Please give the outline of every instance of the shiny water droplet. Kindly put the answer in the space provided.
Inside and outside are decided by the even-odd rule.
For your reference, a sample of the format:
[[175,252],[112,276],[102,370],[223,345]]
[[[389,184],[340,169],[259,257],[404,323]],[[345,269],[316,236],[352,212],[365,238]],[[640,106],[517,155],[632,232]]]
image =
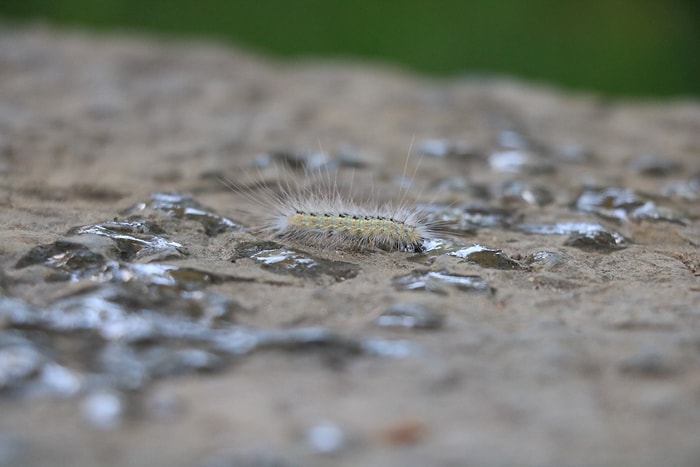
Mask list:
[[638,220],[643,219],[669,221],[684,224],[688,222],[685,216],[673,207],[668,205],[661,205],[655,200],[648,196],[626,188],[614,187],[606,188],[588,188],[583,190],[574,203],[576,209],[583,212],[591,212],[605,218],[621,220]]
[[416,303],[395,303],[386,309],[375,321],[378,326],[387,327],[401,327],[421,329],[437,329],[443,326],[444,317],[429,310],[425,307]]
[[93,427],[107,430],[117,428],[121,422],[125,408],[125,402],[119,394],[111,392],[97,392],[87,396],[83,403],[83,416]]
[[289,274],[300,277],[309,278],[318,278],[325,275],[335,278],[339,282],[356,276],[360,270],[358,266],[350,263],[330,260],[313,256],[305,252],[287,248],[273,242],[245,243],[239,245],[234,255],[234,259],[248,257],[260,263],[265,269],[278,274]]
[[308,430],[306,438],[308,443],[314,451],[324,454],[330,454],[338,451],[345,445],[345,435],[337,424],[330,422],[323,422],[318,424],[317,424]]
[[467,261],[473,262],[483,267],[499,269],[514,270],[523,268],[521,264],[504,254],[501,250],[488,248],[477,244],[464,248],[448,253],[449,256],[453,256],[465,259]]
[[467,292],[492,293],[493,289],[489,287],[485,280],[478,276],[450,274],[443,271],[416,271],[412,273],[395,277],[392,281],[392,285],[399,290],[424,290],[436,293],[447,293],[450,289],[454,289]]

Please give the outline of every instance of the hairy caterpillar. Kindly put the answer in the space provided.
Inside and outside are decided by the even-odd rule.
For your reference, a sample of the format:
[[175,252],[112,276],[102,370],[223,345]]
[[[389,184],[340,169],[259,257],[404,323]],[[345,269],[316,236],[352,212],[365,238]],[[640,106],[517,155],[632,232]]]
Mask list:
[[341,193],[337,184],[337,174],[328,172],[313,174],[306,171],[307,186],[301,188],[288,182],[278,182],[274,188],[265,184],[256,189],[245,189],[231,180],[223,179],[223,183],[247,199],[249,203],[255,206],[255,211],[250,213],[254,219],[255,230],[268,235],[298,243],[332,249],[351,250],[374,248],[390,251],[424,252],[423,242],[432,238],[436,223],[429,220],[427,211],[407,203],[407,188],[398,189],[398,201],[360,201],[350,190],[350,194]]

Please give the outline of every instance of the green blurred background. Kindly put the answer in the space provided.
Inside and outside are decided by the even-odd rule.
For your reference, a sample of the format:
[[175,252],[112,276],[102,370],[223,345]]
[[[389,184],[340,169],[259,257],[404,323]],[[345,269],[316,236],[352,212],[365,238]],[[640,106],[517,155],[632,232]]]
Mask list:
[[39,20],[54,25],[105,31],[132,31],[181,38],[209,38],[241,45],[250,50],[281,57],[322,57],[359,59],[383,62],[433,75],[450,76],[478,73],[510,75],[573,89],[591,90],[616,96],[700,96],[700,0],[402,0],[355,0],[351,2],[328,0],[20,0],[0,0],[0,21],[12,24]]

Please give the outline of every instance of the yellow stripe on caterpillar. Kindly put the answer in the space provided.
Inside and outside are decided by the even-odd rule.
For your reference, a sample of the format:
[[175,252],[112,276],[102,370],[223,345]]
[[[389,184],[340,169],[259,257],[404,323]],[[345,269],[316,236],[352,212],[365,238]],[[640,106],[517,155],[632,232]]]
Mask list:
[[[323,213],[297,212],[287,218],[287,227],[323,231],[332,234],[336,233],[354,235],[360,238],[368,238],[367,243],[377,243],[376,239],[381,238],[385,244],[388,239],[391,243],[416,245],[422,238],[421,234],[417,228],[399,220],[384,217],[367,215],[363,216],[347,214]],[[374,237],[375,241],[371,241]]]

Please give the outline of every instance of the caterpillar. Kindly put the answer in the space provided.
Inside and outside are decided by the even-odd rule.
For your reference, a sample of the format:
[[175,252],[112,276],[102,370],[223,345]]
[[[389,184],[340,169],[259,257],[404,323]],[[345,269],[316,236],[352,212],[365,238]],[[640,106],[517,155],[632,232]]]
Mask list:
[[222,181],[236,192],[245,197],[254,207],[254,211],[250,213],[254,219],[255,231],[296,243],[331,249],[348,250],[379,249],[389,251],[424,252],[424,241],[433,238],[436,222],[430,221],[427,210],[407,203],[407,189],[398,189],[398,201],[361,201],[354,197],[352,191],[348,195],[341,193],[337,185],[337,175],[326,171],[324,176],[314,177],[306,171],[306,188],[300,188],[289,183],[278,182],[275,189],[264,183],[257,192],[245,189],[228,179]]

